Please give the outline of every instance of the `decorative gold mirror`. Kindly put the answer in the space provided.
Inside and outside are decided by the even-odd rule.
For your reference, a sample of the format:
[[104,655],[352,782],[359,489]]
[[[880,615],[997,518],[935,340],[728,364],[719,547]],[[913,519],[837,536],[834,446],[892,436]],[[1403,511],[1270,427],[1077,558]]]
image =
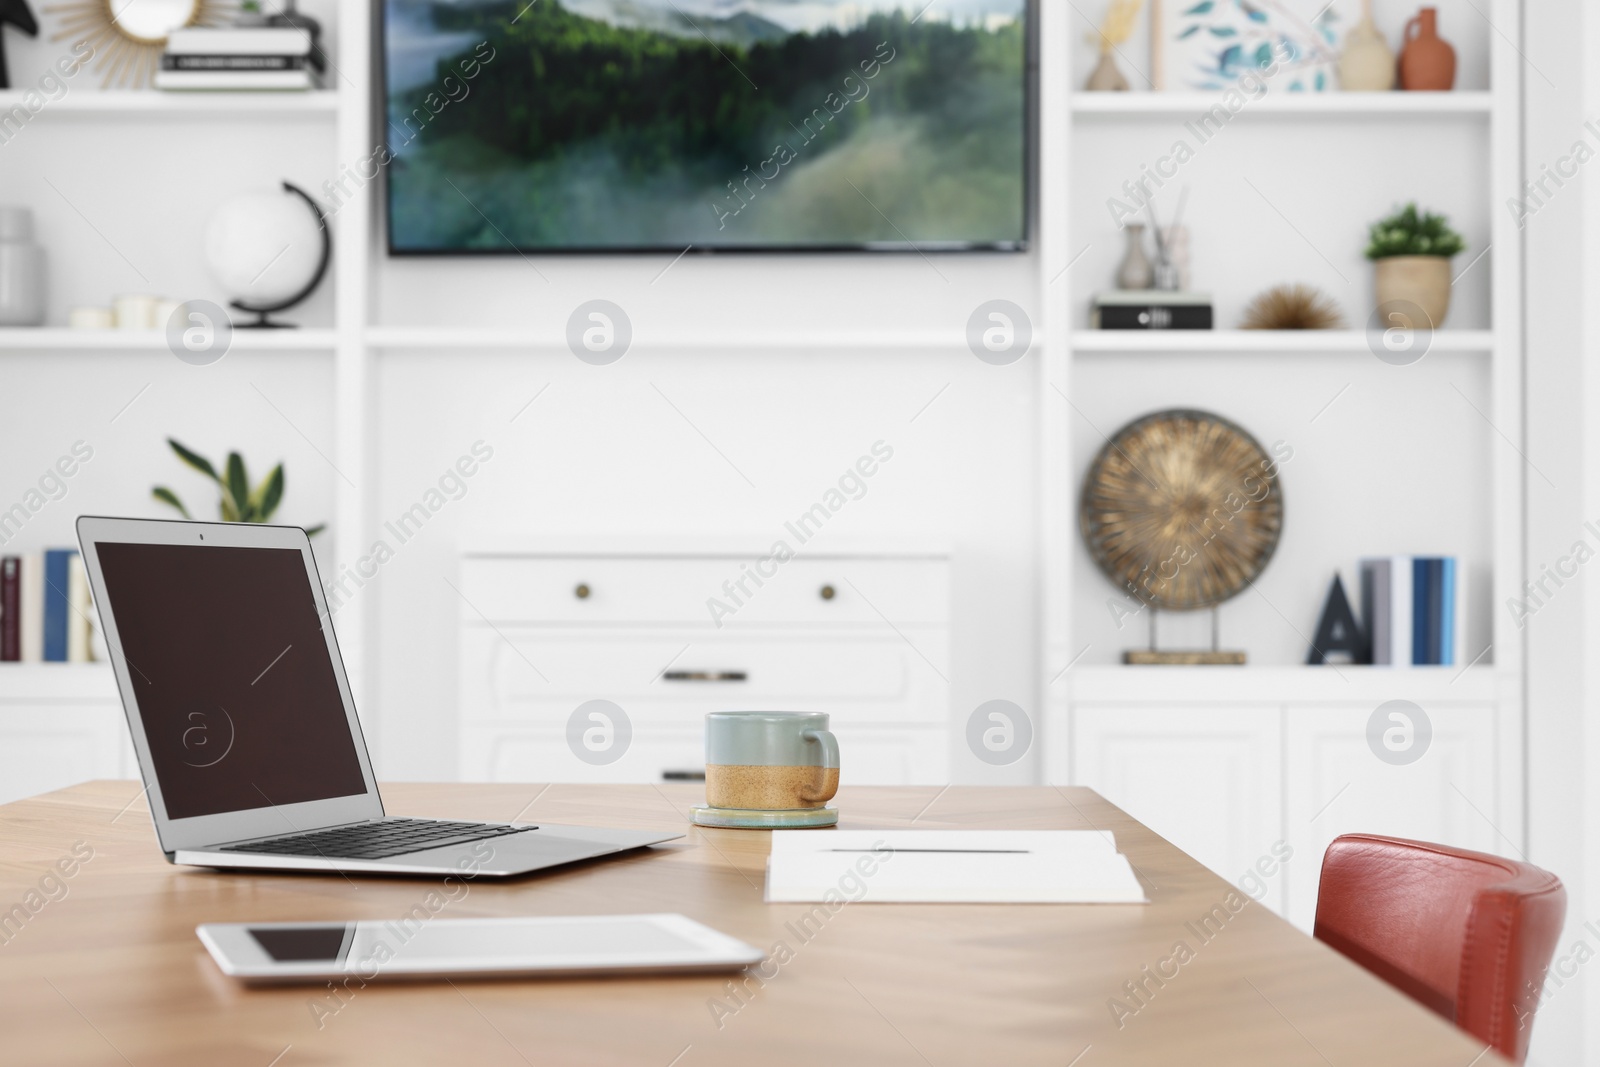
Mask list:
[[169,33],[183,27],[222,24],[238,9],[236,3],[213,0],[79,0],[55,5],[43,9],[61,16],[61,30],[52,39],[87,42],[93,49],[97,69],[105,72],[101,87],[142,87],[148,85],[159,64]]
[[1126,654],[1129,663],[1243,663],[1243,653],[1218,652],[1214,636],[1212,652],[1160,653],[1154,649],[1154,610],[1187,611],[1215,607],[1248,588],[1269,562],[1281,537],[1284,509],[1277,459],[1267,453],[1251,435],[1221,416],[1194,410],[1179,409],[1154,413],[1128,424],[1109,440],[1090,467],[1081,498],[1080,528],[1088,549],[1105,576],[1151,611],[1151,650]]

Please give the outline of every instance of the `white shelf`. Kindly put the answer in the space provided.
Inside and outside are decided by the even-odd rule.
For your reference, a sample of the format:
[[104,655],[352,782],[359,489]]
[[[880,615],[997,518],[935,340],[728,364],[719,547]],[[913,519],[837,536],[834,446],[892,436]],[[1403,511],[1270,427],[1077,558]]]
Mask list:
[[1427,706],[1495,700],[1497,696],[1496,668],[1482,664],[1471,667],[1424,667],[1394,668],[1339,665],[1318,667],[1204,666],[1098,666],[1074,668],[1061,680],[1069,683],[1072,701],[1095,703],[1152,703],[1184,705],[1202,702],[1277,704],[1340,703],[1378,703],[1399,698]]
[[[635,324],[629,351],[668,351],[737,352],[866,349],[881,351],[935,351],[966,348],[967,340],[964,331],[851,331],[827,332],[719,333],[651,335]],[[365,344],[375,350],[466,349],[568,352],[566,336],[545,330],[426,327],[392,327],[370,327],[363,334]],[[1044,343],[1041,335],[1035,332],[1030,350],[1039,351]]]
[[119,697],[114,677],[109,664],[99,663],[8,663],[0,663],[0,705],[8,703],[48,701],[119,701]]
[[[1072,333],[1071,344],[1076,355],[1132,353],[1261,354],[1337,353],[1372,355],[1367,332],[1359,330],[1277,331],[1213,330],[1079,330]],[[1489,353],[1493,350],[1494,334],[1487,330],[1439,330],[1432,335],[1429,352]]]
[[[64,328],[14,328],[0,328],[0,351],[65,351],[88,352],[113,351],[157,352],[169,351],[164,331],[83,330]],[[335,332],[330,329],[261,329],[234,328],[229,351],[263,352],[284,351],[331,351],[335,343]]]
[[[1234,111],[1234,117],[1267,116],[1294,117],[1322,116],[1403,117],[1407,116],[1430,117],[1454,115],[1485,118],[1490,114],[1492,93],[1480,91],[1442,92],[1359,92],[1299,93],[1269,92]],[[1074,92],[1071,107],[1075,116],[1198,118],[1223,101],[1218,94],[1191,92]]]
[[[58,116],[119,116],[160,117],[262,115],[323,115],[331,118],[337,110],[339,93],[332,91],[289,92],[165,92],[154,90],[75,90],[58,99],[48,101],[32,116],[36,120]],[[0,113],[22,105],[26,92],[18,90],[0,90]]]

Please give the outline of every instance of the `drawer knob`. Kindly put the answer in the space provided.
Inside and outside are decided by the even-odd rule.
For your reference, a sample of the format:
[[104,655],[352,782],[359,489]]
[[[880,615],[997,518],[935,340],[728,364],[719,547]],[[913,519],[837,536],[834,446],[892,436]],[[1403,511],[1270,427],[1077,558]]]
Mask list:
[[836,594],[835,587],[830,584],[824,584],[819,591],[820,598],[826,601],[830,601],[835,598]]
[[574,590],[574,594],[579,600],[589,598],[591,591],[590,587],[585,583],[579,583]]

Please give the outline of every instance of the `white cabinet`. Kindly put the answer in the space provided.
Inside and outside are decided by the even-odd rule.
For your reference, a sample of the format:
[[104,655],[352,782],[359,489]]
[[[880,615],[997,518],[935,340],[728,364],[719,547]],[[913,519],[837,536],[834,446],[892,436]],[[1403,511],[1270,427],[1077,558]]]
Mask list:
[[127,725],[109,667],[102,665],[64,664],[6,664],[0,667],[0,804],[98,778],[124,778],[137,775]]
[[[467,780],[647,782],[703,772],[702,720],[708,710],[824,710],[842,744],[844,780],[865,785],[948,782],[950,731],[948,684],[949,596],[948,558],[936,552],[871,551],[805,556],[759,568],[760,585],[746,575],[758,570],[761,552],[702,547],[677,552],[642,543],[621,547],[467,551],[461,560],[460,681],[460,774]],[[604,763],[584,761],[568,744],[568,720],[591,699],[611,702],[625,714],[631,737],[618,758]]]
[[[1281,838],[1280,720],[1275,711],[1244,708],[1087,706],[1076,707],[1075,748],[1077,752],[1075,783],[1092,787],[1230,882],[1237,883]],[[1263,903],[1282,911],[1282,879],[1269,881]]]
[[[1416,839],[1516,857],[1522,848],[1516,802],[1521,780],[1514,759],[1498,746],[1501,711],[1493,668],[1479,670],[1155,667],[1147,668],[1089,668],[1074,673],[1068,719],[1068,775],[1058,762],[1052,780],[1091,786],[1235,885],[1281,840],[1293,853],[1268,879],[1264,902],[1307,931],[1312,928],[1323,853],[1335,836],[1361,832]],[[1420,708],[1428,723],[1428,741],[1419,745],[1418,723],[1388,720],[1392,700]],[[1410,728],[1414,760],[1383,745],[1383,730]],[[1372,735],[1368,727],[1381,708],[1380,721]]]
[[1287,838],[1295,849],[1295,861],[1288,866],[1288,918],[1307,931],[1313,926],[1321,859],[1329,843],[1340,834],[1360,832],[1414,839],[1517,857],[1517,848],[1497,809],[1494,708],[1486,704],[1460,704],[1430,709],[1431,739],[1415,762],[1393,764],[1377,756],[1368,741],[1368,722],[1376,709],[1372,705],[1289,707],[1286,716],[1286,802]]

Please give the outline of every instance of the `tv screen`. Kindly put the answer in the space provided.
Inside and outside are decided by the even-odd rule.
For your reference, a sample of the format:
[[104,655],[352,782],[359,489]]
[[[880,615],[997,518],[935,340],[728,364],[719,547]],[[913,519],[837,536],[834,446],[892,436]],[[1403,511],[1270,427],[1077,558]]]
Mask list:
[[395,254],[527,253],[700,250],[1025,249],[1029,217],[1032,0],[384,0],[385,148],[389,248]]

